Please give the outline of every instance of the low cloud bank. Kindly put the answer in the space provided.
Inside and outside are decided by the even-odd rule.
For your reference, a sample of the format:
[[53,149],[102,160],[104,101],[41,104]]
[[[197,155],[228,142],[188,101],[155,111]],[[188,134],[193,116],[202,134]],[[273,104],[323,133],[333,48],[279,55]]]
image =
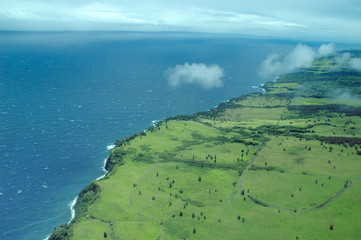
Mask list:
[[218,65],[212,65],[208,66],[202,63],[194,63],[190,64],[186,63],[182,65],[177,65],[173,68],[169,68],[165,73],[165,77],[168,81],[171,87],[178,87],[184,84],[196,84],[200,85],[205,89],[210,89],[215,87],[219,87],[223,86],[222,78],[224,77],[224,70]]
[[276,76],[289,73],[301,68],[310,67],[312,63],[316,58],[323,57],[333,54],[335,51],[335,45],[331,43],[332,44],[324,44],[320,46],[317,52],[307,45],[299,44],[289,53],[283,57],[278,54],[273,54],[268,56],[262,63],[260,69],[260,75],[265,78],[268,78],[272,76]]
[[351,53],[347,52],[346,52],[341,55],[341,56],[337,58],[337,62],[342,66],[348,67],[358,72],[361,72],[361,58],[352,58],[352,57]]
[[361,97],[360,97],[352,92],[350,89],[334,89],[336,90],[332,90],[329,94],[329,97],[337,99],[341,103],[349,105],[360,105],[361,103]]
[[324,44],[320,46],[318,50],[318,54],[317,57],[323,57],[331,55],[335,53],[335,44],[331,43],[329,44]]
[[359,72],[361,72],[361,58],[353,58],[351,59],[350,60],[350,67],[355,70]]

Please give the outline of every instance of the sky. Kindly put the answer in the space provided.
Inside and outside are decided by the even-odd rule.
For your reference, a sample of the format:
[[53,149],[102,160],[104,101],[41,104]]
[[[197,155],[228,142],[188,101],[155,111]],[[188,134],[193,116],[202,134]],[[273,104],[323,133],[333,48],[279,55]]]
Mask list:
[[281,37],[297,39],[316,40],[332,42],[361,43],[361,0],[355,0],[246,0],[153,0],[149,1],[143,0],[125,1],[121,0],[0,0],[0,30],[53,31],[159,31],[200,32],[228,34],[240,34],[270,37]]

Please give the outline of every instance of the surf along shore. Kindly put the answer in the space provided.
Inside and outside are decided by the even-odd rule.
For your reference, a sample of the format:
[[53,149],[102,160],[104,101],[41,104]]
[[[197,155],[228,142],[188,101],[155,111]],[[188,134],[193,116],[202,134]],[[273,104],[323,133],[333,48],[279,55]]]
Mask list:
[[[361,216],[357,203],[361,201],[361,187],[357,180],[361,175],[361,74],[337,63],[337,55],[316,60],[311,67],[300,72],[278,77],[277,81],[264,84],[265,93],[255,93],[235,98],[208,111],[187,115],[169,117],[141,132],[117,141],[106,162],[107,175],[93,182],[81,191],[75,204],[76,216],[69,224],[60,225],[48,239],[234,239],[240,236],[245,239],[356,239],[361,238],[358,221]],[[361,57],[361,51],[351,51],[353,57]]]

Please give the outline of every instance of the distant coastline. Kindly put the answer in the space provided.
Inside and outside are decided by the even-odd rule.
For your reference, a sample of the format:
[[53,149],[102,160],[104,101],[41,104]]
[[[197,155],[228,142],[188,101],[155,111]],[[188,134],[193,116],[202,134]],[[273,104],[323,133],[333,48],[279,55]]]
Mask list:
[[[156,220],[161,231],[160,238],[165,237],[165,228],[170,228],[173,221],[183,221],[183,211],[193,218],[197,216],[194,212],[201,211],[197,218],[200,222],[202,215],[212,216],[209,207],[203,203],[204,197],[197,200],[197,194],[191,198],[181,199],[184,192],[199,192],[198,188],[193,189],[193,185],[181,185],[179,190],[175,189],[176,182],[168,177],[178,173],[182,176],[193,171],[198,172],[190,178],[198,178],[198,185],[205,180],[203,168],[214,170],[221,174],[227,169],[227,177],[231,172],[238,180],[217,188],[204,193],[210,198],[215,197],[215,204],[219,210],[219,214],[210,218],[218,221],[206,222],[212,226],[221,222],[221,215],[227,204],[248,204],[245,212],[237,217],[242,224],[253,215],[246,212],[247,208],[255,208],[275,217],[283,211],[288,211],[292,214],[301,214],[305,212],[314,212],[325,207],[338,196],[350,188],[360,178],[345,181],[344,189],[340,191],[339,186],[330,180],[337,177],[336,166],[327,170],[329,175],[327,185],[323,182],[319,185],[327,189],[328,185],[335,184],[338,193],[331,189],[326,191],[333,191],[331,201],[329,197],[330,193],[324,195],[322,191],[314,189],[314,195],[318,194],[320,199],[316,199],[317,203],[309,202],[308,198],[292,201],[285,201],[283,197],[278,205],[267,201],[268,196],[248,179],[257,176],[267,179],[267,173],[287,177],[289,182],[297,179],[287,166],[282,164],[283,159],[296,158],[292,163],[298,166],[307,159],[312,146],[312,153],[320,154],[320,164],[327,166],[333,162],[340,168],[337,159],[341,156],[352,156],[356,159],[361,153],[357,147],[361,143],[355,127],[348,128],[341,125],[344,129],[339,136],[324,136],[324,127],[328,133],[342,118],[353,119],[351,123],[357,126],[358,120],[352,116],[359,116],[359,107],[344,108],[344,102],[338,102],[328,97],[327,92],[331,90],[327,84],[327,91],[306,92],[301,85],[305,81],[314,88],[324,88],[318,83],[319,79],[329,79],[332,73],[322,74],[322,67],[316,66],[299,73],[293,73],[263,84],[257,89],[262,89],[263,93],[248,93],[221,103],[215,108],[189,115],[179,115],[155,122],[146,130],[118,140],[105,163],[109,175],[87,186],[80,194],[75,207],[81,209],[80,217],[69,225],[87,222],[87,207],[98,199],[102,202],[110,201],[101,197],[100,188],[114,181],[111,177],[116,174],[122,178],[121,171],[128,166],[141,167],[141,177],[131,175],[133,186],[123,186],[130,195],[124,195],[122,190],[108,189],[107,194],[115,195],[120,194],[116,201],[127,201],[131,209],[123,218],[135,213],[143,217],[144,222]],[[166,209],[172,213],[172,202],[185,202],[178,217],[174,214],[169,218],[160,217],[143,208],[135,207],[133,202],[140,204],[145,195],[148,204],[153,205],[165,198],[171,201]],[[322,177],[314,167],[305,169],[296,175],[309,180]],[[229,197],[227,193],[217,202],[217,195],[210,195],[212,191],[216,193],[224,188],[233,191],[227,203],[223,203],[224,197]],[[302,105],[298,102],[292,102],[301,87],[305,102],[314,101],[313,105]],[[340,76],[349,76],[356,81],[361,81],[360,75],[340,69]],[[159,182],[158,192],[156,189],[148,196],[144,187]],[[210,234],[197,229],[189,230],[184,236],[195,236],[190,234]],[[342,149],[339,154],[333,152],[334,147],[338,152],[340,143],[356,147],[349,149]],[[224,213],[223,218],[236,219],[236,215],[233,211]],[[104,219],[98,222],[104,225],[108,231],[112,229],[113,223],[108,226]],[[340,87],[348,83],[348,79],[339,79]],[[160,146],[156,142],[165,138],[164,146]],[[326,148],[329,153],[327,162],[323,153]],[[199,151],[208,153],[205,159],[199,155]],[[193,213],[186,211],[189,201]],[[321,216],[322,221],[329,221],[329,216]],[[304,191],[299,186],[297,194],[301,195]],[[224,157],[225,152],[225,148],[232,157]],[[173,144],[173,148],[166,146],[169,141]],[[272,236],[278,236],[279,231],[274,231]],[[306,157],[297,158],[297,152]],[[311,186],[318,185],[319,180],[317,179]],[[327,117],[322,114],[324,110],[328,111]],[[55,234],[59,234],[66,229],[62,228]],[[298,150],[287,152],[289,148]],[[245,172],[253,172],[245,177]],[[148,199],[153,193],[152,202]],[[277,183],[273,185],[274,189],[278,187]],[[308,216],[298,215],[304,219]],[[287,206],[296,203],[295,207]],[[145,177],[148,181],[140,181]],[[238,189],[237,181],[242,189]],[[124,211],[125,205],[119,209]],[[210,177],[209,181],[217,180]],[[219,151],[218,146],[224,146]],[[278,214],[273,211],[278,208]],[[323,130],[318,133],[320,126]],[[329,229],[321,230],[326,233]],[[286,158],[279,158],[280,154]],[[110,211],[105,207],[103,211]],[[175,177],[178,183],[180,178]],[[294,198],[293,192],[290,199]],[[182,132],[188,130],[188,134]],[[310,187],[306,183],[305,188]],[[233,201],[237,197],[241,199]],[[242,229],[249,231],[253,229]],[[346,125],[351,121],[346,121]]]

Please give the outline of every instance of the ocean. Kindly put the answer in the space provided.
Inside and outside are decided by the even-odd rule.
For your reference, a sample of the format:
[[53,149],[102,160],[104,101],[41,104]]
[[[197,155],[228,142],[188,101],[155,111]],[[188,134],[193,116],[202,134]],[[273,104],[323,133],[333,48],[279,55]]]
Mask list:
[[[151,125],[153,120],[161,120],[169,116],[205,111],[229,99],[260,90],[257,86],[274,79],[262,79],[258,74],[260,63],[271,53],[285,54],[294,48],[298,42],[289,40],[212,35],[206,34],[164,33],[134,33],[126,32],[112,33],[86,32],[82,33],[66,32],[52,33],[0,32],[0,39],[0,240],[21,240],[46,239],[54,228],[71,220],[72,214],[70,207],[75,198],[82,188],[104,174],[104,162],[112,145],[116,140],[140,131]],[[198,85],[181,85],[173,89],[165,77],[165,72],[170,68],[187,63],[202,63],[206,65],[218,64],[224,70],[223,87],[205,89]]]

